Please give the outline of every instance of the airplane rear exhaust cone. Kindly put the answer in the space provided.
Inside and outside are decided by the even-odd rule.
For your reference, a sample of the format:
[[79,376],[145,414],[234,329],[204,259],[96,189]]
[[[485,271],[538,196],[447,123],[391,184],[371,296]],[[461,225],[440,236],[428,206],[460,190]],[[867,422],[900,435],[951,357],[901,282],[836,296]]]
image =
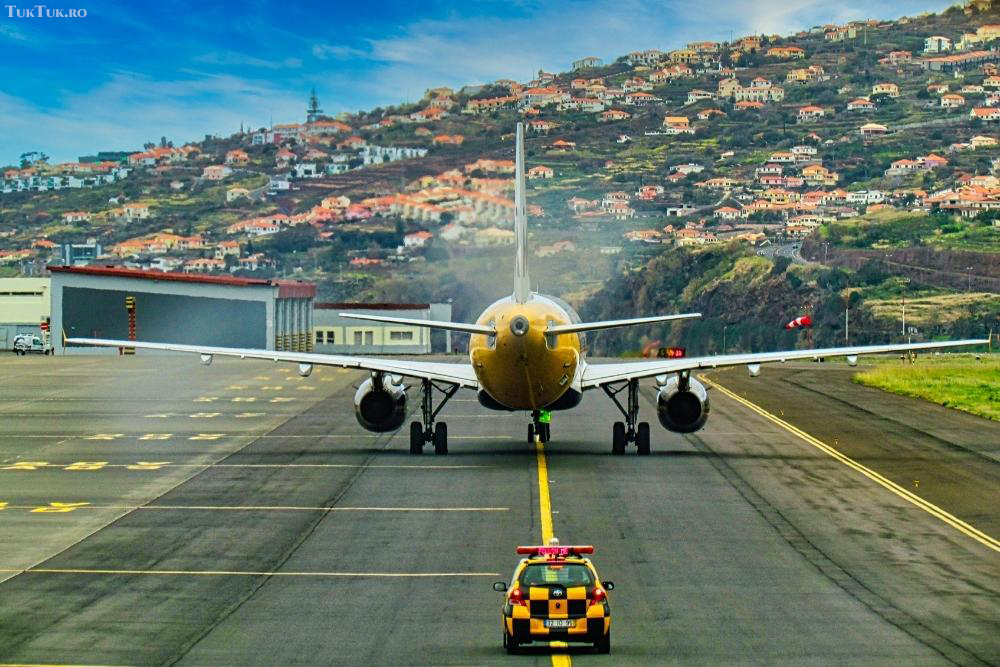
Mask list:
[[530,323],[526,317],[522,315],[513,317],[510,323],[510,331],[516,336],[520,337],[525,335],[528,331],[530,327]]

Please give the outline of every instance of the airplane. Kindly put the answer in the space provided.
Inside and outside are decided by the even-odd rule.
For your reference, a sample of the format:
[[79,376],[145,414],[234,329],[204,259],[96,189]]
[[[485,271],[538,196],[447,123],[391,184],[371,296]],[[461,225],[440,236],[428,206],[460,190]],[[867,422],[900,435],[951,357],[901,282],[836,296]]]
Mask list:
[[[364,369],[371,373],[358,387],[354,398],[355,416],[362,427],[375,433],[399,430],[406,419],[407,391],[403,378],[414,378],[421,382],[421,419],[410,423],[409,453],[418,455],[431,443],[436,454],[448,454],[447,423],[435,420],[443,407],[460,388],[476,390],[481,406],[499,411],[530,411],[528,442],[550,440],[549,412],[572,409],[579,404],[585,391],[601,388],[624,417],[612,425],[612,454],[622,455],[631,444],[640,456],[650,454],[650,424],[639,420],[639,380],[653,377],[657,388],[656,410],[660,424],[669,431],[689,434],[705,426],[711,406],[705,386],[691,375],[693,371],[746,364],[751,375],[758,375],[762,363],[844,356],[852,366],[860,355],[988,344],[988,339],[844,347],[591,364],[584,359],[584,333],[591,331],[697,318],[699,313],[661,315],[618,320],[584,322],[572,308],[559,298],[531,291],[529,277],[523,134],[523,124],[518,123],[516,132],[515,235],[514,292],[488,306],[474,324],[361,314],[339,313],[344,318],[440,329],[470,334],[468,363],[433,362],[340,355],[87,338],[68,338],[66,343],[197,353],[204,365],[210,365],[215,355],[298,363],[301,376],[308,376],[316,365]],[[442,395],[435,405],[435,391]]]

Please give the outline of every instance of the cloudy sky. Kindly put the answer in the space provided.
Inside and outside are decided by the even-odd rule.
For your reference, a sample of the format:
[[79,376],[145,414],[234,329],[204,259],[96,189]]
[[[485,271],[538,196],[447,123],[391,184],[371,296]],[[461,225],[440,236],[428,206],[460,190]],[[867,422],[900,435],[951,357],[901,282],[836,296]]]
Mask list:
[[593,54],[608,61],[633,49],[672,49],[694,40],[722,40],[748,33],[788,33],[817,24],[867,18],[891,18],[947,8],[949,0],[461,0],[383,0],[378,3],[263,1],[201,3],[188,1],[130,2],[76,0],[64,5],[87,9],[86,18],[17,18],[5,4],[0,18],[0,165],[14,163],[22,152],[40,149],[59,162],[101,150],[129,150],[165,135],[176,143],[237,130],[242,122],[252,127],[302,120],[310,88],[315,87],[327,114],[417,100],[426,88],[441,85],[457,86],[506,78],[528,80],[539,68],[562,72],[576,58]]

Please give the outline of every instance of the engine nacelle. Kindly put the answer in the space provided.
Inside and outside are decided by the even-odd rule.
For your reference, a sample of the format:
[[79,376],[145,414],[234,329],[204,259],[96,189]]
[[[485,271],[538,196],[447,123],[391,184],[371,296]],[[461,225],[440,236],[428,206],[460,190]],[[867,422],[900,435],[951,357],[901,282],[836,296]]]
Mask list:
[[396,430],[403,424],[406,414],[406,398],[405,387],[400,383],[401,378],[382,375],[380,386],[375,383],[375,378],[370,377],[360,385],[354,397],[355,415],[360,425],[367,430],[377,432],[384,432]]
[[694,378],[688,378],[685,389],[678,375],[672,375],[662,384],[657,399],[657,412],[660,423],[667,430],[680,433],[691,433],[703,427],[708,418],[710,407],[709,397],[704,386]]

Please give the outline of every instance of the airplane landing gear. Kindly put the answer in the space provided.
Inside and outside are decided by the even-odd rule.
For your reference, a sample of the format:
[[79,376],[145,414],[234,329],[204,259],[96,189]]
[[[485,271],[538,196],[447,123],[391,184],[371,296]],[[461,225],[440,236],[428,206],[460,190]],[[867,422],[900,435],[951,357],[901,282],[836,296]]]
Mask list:
[[[638,455],[648,455],[650,451],[650,430],[648,422],[638,422],[639,411],[638,396],[638,380],[632,379],[616,387],[609,385],[601,385],[603,389],[625,418],[625,422],[614,422],[612,432],[612,454],[617,455],[623,455],[629,442],[635,442]],[[623,407],[617,396],[622,390],[627,390],[627,407]]]
[[[417,455],[421,454],[425,444],[433,442],[435,454],[444,455],[448,453],[447,438],[447,426],[445,422],[434,423],[434,419],[447,402],[458,390],[458,385],[449,385],[441,386],[428,379],[423,379],[422,384],[422,422],[415,421],[410,424],[410,454]],[[435,388],[444,394],[436,408],[433,404],[433,392]]]

